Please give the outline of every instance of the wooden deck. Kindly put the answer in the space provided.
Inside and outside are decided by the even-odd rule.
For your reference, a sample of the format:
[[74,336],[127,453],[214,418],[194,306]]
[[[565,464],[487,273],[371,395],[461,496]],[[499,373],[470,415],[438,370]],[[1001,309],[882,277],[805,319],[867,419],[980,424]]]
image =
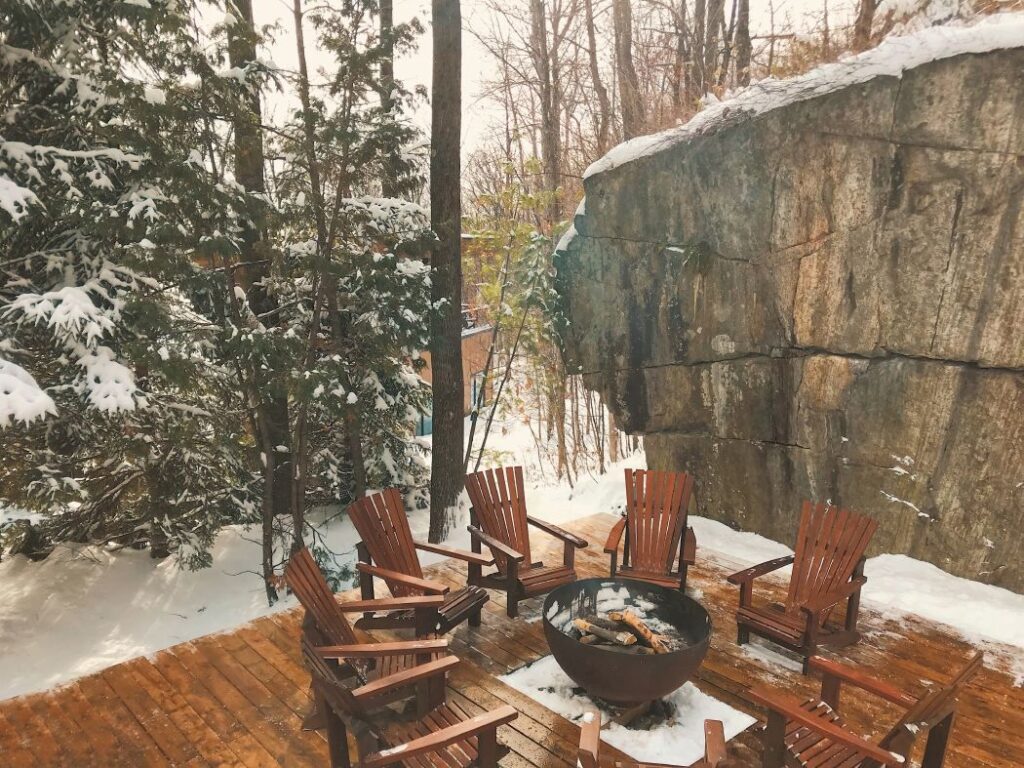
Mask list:
[[[307,709],[307,677],[298,655],[299,611],[289,611],[253,622],[233,632],[200,638],[108,669],[56,690],[0,702],[0,765],[10,768],[37,766],[326,766],[326,743],[319,734],[300,731],[300,721]],[[493,592],[481,628],[459,627],[450,647],[464,661],[451,677],[448,694],[470,711],[481,711],[503,702],[515,706],[522,715],[498,735],[513,750],[501,763],[509,768],[574,768],[578,727],[494,679],[548,653],[538,618],[541,597],[521,604],[523,615],[516,621],[505,618],[503,596]],[[697,684],[705,691],[741,709],[760,715],[743,697],[751,685],[763,683],[809,693],[817,683],[782,665],[765,660],[763,652],[743,650],[734,645],[736,590],[723,581],[732,563],[699,547],[697,566],[691,570],[690,584],[703,592],[702,601],[712,614],[716,634]],[[994,663],[977,676],[963,695],[947,764],[952,768],[1012,768],[1024,765],[1024,688],[1014,686],[1011,677]],[[921,678],[942,679],[970,654],[967,644],[919,621],[890,622],[866,609],[860,622],[867,635],[860,645],[838,656],[881,672],[898,685],[917,692]],[[592,544],[576,556],[581,575],[605,575],[608,563],[601,550],[612,518],[598,515],[569,526]],[[844,696],[844,710],[856,729],[865,734],[884,732],[895,715],[889,706],[851,694]],[[429,577],[459,584],[466,577],[457,564],[447,562],[428,568]],[[759,752],[756,727],[738,738]],[[549,558],[559,558],[553,541]]]

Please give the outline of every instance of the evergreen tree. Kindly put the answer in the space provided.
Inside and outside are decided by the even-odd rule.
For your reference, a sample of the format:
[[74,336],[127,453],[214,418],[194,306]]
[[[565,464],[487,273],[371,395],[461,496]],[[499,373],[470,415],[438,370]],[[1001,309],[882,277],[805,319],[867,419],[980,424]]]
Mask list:
[[243,439],[230,368],[215,359],[215,329],[190,300],[215,278],[208,268],[214,253],[237,248],[240,219],[253,204],[231,181],[223,180],[201,150],[219,140],[205,115],[234,99],[240,83],[207,54],[196,34],[193,4],[176,0],[122,3],[93,0],[5,4],[0,20],[5,36],[0,44],[0,227],[3,273],[0,295],[0,373],[19,385],[0,387],[0,422],[6,445],[16,445],[0,470],[0,497],[53,513],[45,526],[56,539],[150,543],[155,556],[176,549],[190,565],[204,565],[212,535],[226,522],[246,519],[252,514],[251,478],[238,443]]

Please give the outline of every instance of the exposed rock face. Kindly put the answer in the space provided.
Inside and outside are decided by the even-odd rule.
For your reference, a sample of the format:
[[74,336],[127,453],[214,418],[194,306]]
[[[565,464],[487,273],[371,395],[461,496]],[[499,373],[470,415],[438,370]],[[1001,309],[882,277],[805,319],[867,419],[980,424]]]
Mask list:
[[569,321],[564,350],[568,368],[605,393],[624,430],[644,434],[649,466],[696,473],[700,513],[792,544],[802,499],[825,499],[875,516],[881,522],[872,551],[904,552],[965,576],[1024,592],[1024,91],[1024,48],[950,58],[751,117],[736,114],[713,130],[586,179],[586,211],[575,220],[579,234],[555,259]]

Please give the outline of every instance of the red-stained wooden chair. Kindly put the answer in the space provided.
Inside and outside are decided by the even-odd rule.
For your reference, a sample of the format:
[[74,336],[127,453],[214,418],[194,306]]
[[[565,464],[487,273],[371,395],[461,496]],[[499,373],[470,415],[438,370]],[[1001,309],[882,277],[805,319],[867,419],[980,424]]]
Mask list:
[[[868,768],[908,766],[911,751],[920,735],[928,733],[920,768],[939,768],[943,766],[954,719],[958,694],[963,685],[981,668],[983,656],[979,651],[949,683],[931,687],[918,697],[850,666],[815,657],[809,660],[810,668],[822,674],[821,696],[803,700],[768,689],[756,688],[750,692],[751,699],[770,710],[765,735],[764,768],[781,768],[785,766],[809,766],[853,768]],[[904,714],[878,743],[868,741],[846,726],[840,711],[841,686],[845,683],[881,698],[904,709]]]
[[[740,586],[737,642],[741,645],[747,642],[752,631],[804,656],[804,673],[808,670],[807,659],[815,653],[819,645],[841,647],[857,642],[860,636],[856,629],[861,590],[866,580],[863,574],[866,550],[878,523],[871,518],[826,504],[804,502],[795,554],[767,562],[730,575],[727,581]],[[752,586],[755,579],[790,564],[793,566],[786,603],[782,604],[753,604]],[[845,600],[846,608],[843,626],[839,627],[829,620],[834,609]]]
[[[529,597],[545,593],[561,585],[575,580],[574,557],[576,548],[587,547],[586,541],[558,527],[527,515],[522,466],[484,470],[466,476],[465,485],[472,504],[470,532],[473,551],[479,553],[485,544],[492,552],[497,571],[484,575],[480,566],[471,563],[469,567],[469,583],[483,587],[505,591],[507,595],[507,616],[518,616],[518,602]],[[529,530],[530,525],[562,541],[564,545],[562,565],[548,567],[532,559]]]
[[425,595],[441,595],[444,602],[437,608],[379,614],[367,613],[355,623],[358,628],[414,628],[418,637],[433,633],[444,634],[468,618],[472,626],[479,626],[482,606],[488,601],[489,595],[482,587],[472,585],[453,591],[445,584],[425,579],[417,554],[418,550],[441,554],[480,566],[493,564],[494,560],[477,553],[414,541],[400,493],[393,488],[358,500],[349,507],[349,515],[362,539],[357,546],[362,598],[374,600],[374,577],[382,579],[394,597]]
[[[601,728],[600,714],[596,708],[591,708],[584,716],[580,729],[580,739],[578,753],[578,768],[684,768],[678,765],[658,764],[617,757],[601,752],[600,732]],[[687,768],[732,768],[741,764],[739,760],[744,760],[743,765],[753,765],[753,751],[742,745],[730,745],[727,749],[722,722],[715,720],[704,720],[705,740],[705,757],[692,764]]]
[[378,704],[382,694],[419,682],[443,691],[447,672],[458,661],[452,657],[428,663],[367,683],[351,664],[355,654],[373,652],[373,646],[352,646],[317,647],[305,636],[302,641],[303,656],[311,674],[313,692],[318,710],[324,713],[331,768],[352,768],[348,740],[351,733],[356,746],[355,768],[382,768],[391,764],[419,768],[427,766],[496,768],[498,760],[509,751],[497,741],[497,727],[516,719],[517,711],[504,704],[482,715],[470,716],[456,702],[446,702],[411,715]]
[[[612,527],[604,551],[610,555],[610,573],[612,578],[618,576],[685,590],[688,567],[695,562],[696,542],[694,532],[686,523],[694,485],[693,477],[685,473],[625,469],[626,498],[626,514]],[[619,546],[625,534],[621,568],[617,565]]]
[[[344,614],[381,610],[436,610],[443,602],[443,595],[417,596],[364,601],[339,602],[331,591],[314,559],[305,547],[292,554],[284,573],[285,580],[304,608],[303,636],[314,645],[348,649],[351,653],[346,659],[354,674],[365,684],[394,677],[422,665],[438,661],[445,662],[443,669],[458,661],[453,657],[443,658],[447,648],[447,641],[441,640],[377,643],[361,641]],[[421,711],[443,702],[444,690],[421,685],[411,689],[394,691],[393,687],[380,693],[381,704],[389,703],[388,696],[393,700],[416,696]],[[304,722],[304,728],[315,729],[323,726],[323,712],[315,708]]]

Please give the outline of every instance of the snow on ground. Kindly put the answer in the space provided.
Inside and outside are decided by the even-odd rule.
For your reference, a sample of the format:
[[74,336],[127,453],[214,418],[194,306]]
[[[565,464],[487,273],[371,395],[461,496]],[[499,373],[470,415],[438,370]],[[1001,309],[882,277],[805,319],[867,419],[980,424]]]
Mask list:
[[[666,699],[677,707],[674,716],[662,724],[647,730],[634,730],[615,723],[606,724],[601,731],[601,739],[640,761],[677,764],[691,764],[704,756],[704,740],[703,723],[705,719],[722,720],[727,741],[755,723],[755,719],[702,692],[691,683],[687,683]],[[575,683],[563,672],[552,656],[546,656],[533,663],[498,679],[532,698],[547,708],[577,723],[595,706],[593,701],[581,692],[577,693]],[[602,713],[602,719],[607,720],[606,713]]]
[[704,98],[710,103],[686,124],[657,133],[632,139],[613,148],[584,171],[584,179],[669,148],[694,137],[712,132],[737,114],[759,115],[787,105],[826,94],[882,76],[899,77],[906,71],[930,62],[955,56],[1024,46],[1024,13],[1001,13],[987,16],[969,26],[955,23],[927,28],[910,35],[889,37],[872,50],[823,65],[804,74],[783,80],[768,77],[726,97],[720,101],[709,95]]
[[[182,570],[172,561],[155,562],[143,551],[111,551],[97,546],[61,545],[48,559],[34,563],[20,555],[0,562],[0,649],[0,698],[46,689],[140,655],[146,655],[205,634],[231,629],[249,620],[296,605],[290,596],[268,608],[259,574],[260,550],[257,532],[231,526],[219,535],[213,551],[213,567],[197,572]],[[895,619],[910,614],[945,625],[971,642],[990,650],[1024,685],[1024,595],[953,576],[929,564],[899,555],[882,555],[868,560],[865,600],[869,607]],[[619,514],[623,504],[623,467],[644,467],[642,451],[610,467],[605,476],[582,472],[574,487],[556,480],[546,458],[541,460],[527,424],[510,421],[495,425],[482,466],[524,463],[530,511],[536,516],[559,524],[599,512]],[[788,547],[753,533],[737,532],[719,522],[691,516],[702,556],[737,568],[790,554]],[[354,563],[357,535],[347,518],[322,511],[318,528],[341,566]],[[448,543],[468,549],[465,506]],[[409,514],[414,536],[425,539],[428,520],[425,509]],[[16,510],[0,510],[0,521],[27,516]],[[424,554],[420,556],[424,565],[441,558]]]

